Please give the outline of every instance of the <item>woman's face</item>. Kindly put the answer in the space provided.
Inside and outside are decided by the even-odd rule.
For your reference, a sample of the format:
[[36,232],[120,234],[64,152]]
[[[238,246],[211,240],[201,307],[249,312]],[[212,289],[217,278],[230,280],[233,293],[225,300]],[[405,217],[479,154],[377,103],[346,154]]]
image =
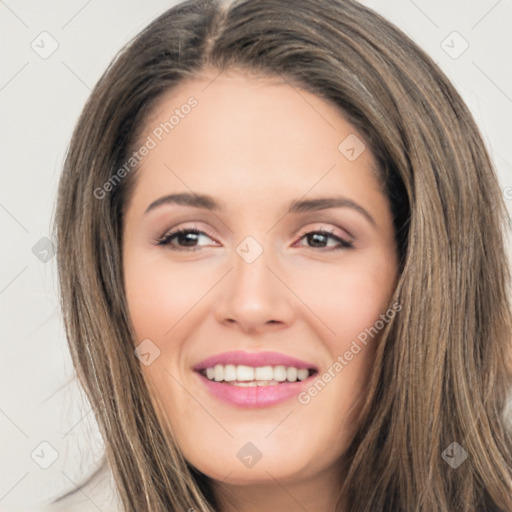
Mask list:
[[278,81],[256,80],[234,72],[208,76],[184,83],[163,98],[148,120],[139,146],[145,145],[136,185],[126,213],[123,244],[124,274],[129,311],[137,336],[137,351],[147,379],[164,409],[181,450],[191,464],[210,477],[239,485],[274,480],[292,482],[339,471],[338,463],[354,431],[355,417],[381,330],[393,315],[388,308],[397,277],[397,257],[390,205],[376,177],[375,160],[357,132],[330,103],[306,91]]

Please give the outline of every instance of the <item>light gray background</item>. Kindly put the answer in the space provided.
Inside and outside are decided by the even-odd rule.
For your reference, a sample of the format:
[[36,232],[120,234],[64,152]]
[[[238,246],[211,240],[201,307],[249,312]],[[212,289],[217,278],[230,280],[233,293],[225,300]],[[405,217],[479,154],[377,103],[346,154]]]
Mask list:
[[[160,0],[131,1],[111,0],[84,0],[31,2],[27,0],[0,0],[0,20],[2,61],[0,81],[1,153],[0,223],[1,227],[0,297],[1,317],[0,420],[1,438],[0,511],[42,510],[41,501],[75,487],[94,467],[102,453],[102,445],[89,406],[80,397],[73,375],[58,307],[55,259],[43,251],[49,245],[39,241],[49,235],[59,174],[71,132],[89,92],[117,51],[149,22],[176,2]],[[364,0],[366,4],[380,12],[400,27],[427,51],[453,81],[474,114],[497,167],[508,207],[512,210],[512,62],[509,55],[512,44],[512,0],[435,1],[419,0]],[[112,511],[107,495],[101,490],[84,489],[78,495],[83,504],[81,510]],[[50,463],[53,451],[40,442],[49,442],[58,458],[46,470],[39,466]],[[51,50],[52,39],[59,45],[56,51],[45,59],[40,54]],[[80,510],[69,504],[64,510]],[[455,59],[465,44],[470,46]],[[52,36],[40,35],[44,30]]]

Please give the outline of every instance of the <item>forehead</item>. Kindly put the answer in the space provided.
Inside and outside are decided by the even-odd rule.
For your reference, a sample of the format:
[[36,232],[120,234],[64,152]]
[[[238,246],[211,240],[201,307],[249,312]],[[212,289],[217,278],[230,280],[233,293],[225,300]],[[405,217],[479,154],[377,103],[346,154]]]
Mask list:
[[325,190],[340,186],[341,182],[365,183],[367,187],[379,187],[375,161],[361,134],[345,119],[340,109],[324,99],[279,78],[260,78],[234,72],[217,74],[206,74],[181,84],[161,97],[148,116],[144,126],[141,142],[151,139],[153,147],[140,163],[137,187],[163,188],[171,183],[182,188],[207,190],[213,194],[241,192],[248,184],[255,198],[271,189],[288,190],[294,195],[303,195],[308,188],[320,187]]

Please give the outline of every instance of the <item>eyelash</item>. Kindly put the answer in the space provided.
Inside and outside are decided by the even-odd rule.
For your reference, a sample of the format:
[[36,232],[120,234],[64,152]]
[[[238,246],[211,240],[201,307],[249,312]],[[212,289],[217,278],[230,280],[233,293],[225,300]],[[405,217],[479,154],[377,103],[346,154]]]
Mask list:
[[[200,247],[183,247],[179,248],[171,246],[171,241],[181,234],[192,233],[196,235],[205,235],[212,238],[208,233],[194,228],[182,228],[184,229],[179,229],[167,234],[156,240],[157,246],[168,246],[171,250],[182,251],[195,251],[200,250]],[[335,240],[340,244],[338,247],[330,248],[318,248],[328,252],[335,250],[347,249],[351,249],[354,247],[353,242],[343,239],[326,230],[314,230],[303,233],[299,238],[299,241],[309,235],[320,234]],[[316,247],[309,247],[314,249]]]

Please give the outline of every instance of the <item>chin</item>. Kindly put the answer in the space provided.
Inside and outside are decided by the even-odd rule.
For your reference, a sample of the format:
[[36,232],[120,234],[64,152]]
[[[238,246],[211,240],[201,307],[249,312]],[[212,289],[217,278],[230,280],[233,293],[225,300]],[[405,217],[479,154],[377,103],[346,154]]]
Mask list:
[[274,483],[276,480],[283,483],[297,481],[310,477],[315,473],[323,469],[316,466],[309,461],[302,459],[283,457],[283,453],[275,453],[270,456],[261,455],[261,459],[255,461],[246,461],[247,466],[239,460],[235,452],[235,458],[232,452],[221,455],[210,452],[208,460],[188,460],[196,469],[210,478],[228,484],[240,486]]

